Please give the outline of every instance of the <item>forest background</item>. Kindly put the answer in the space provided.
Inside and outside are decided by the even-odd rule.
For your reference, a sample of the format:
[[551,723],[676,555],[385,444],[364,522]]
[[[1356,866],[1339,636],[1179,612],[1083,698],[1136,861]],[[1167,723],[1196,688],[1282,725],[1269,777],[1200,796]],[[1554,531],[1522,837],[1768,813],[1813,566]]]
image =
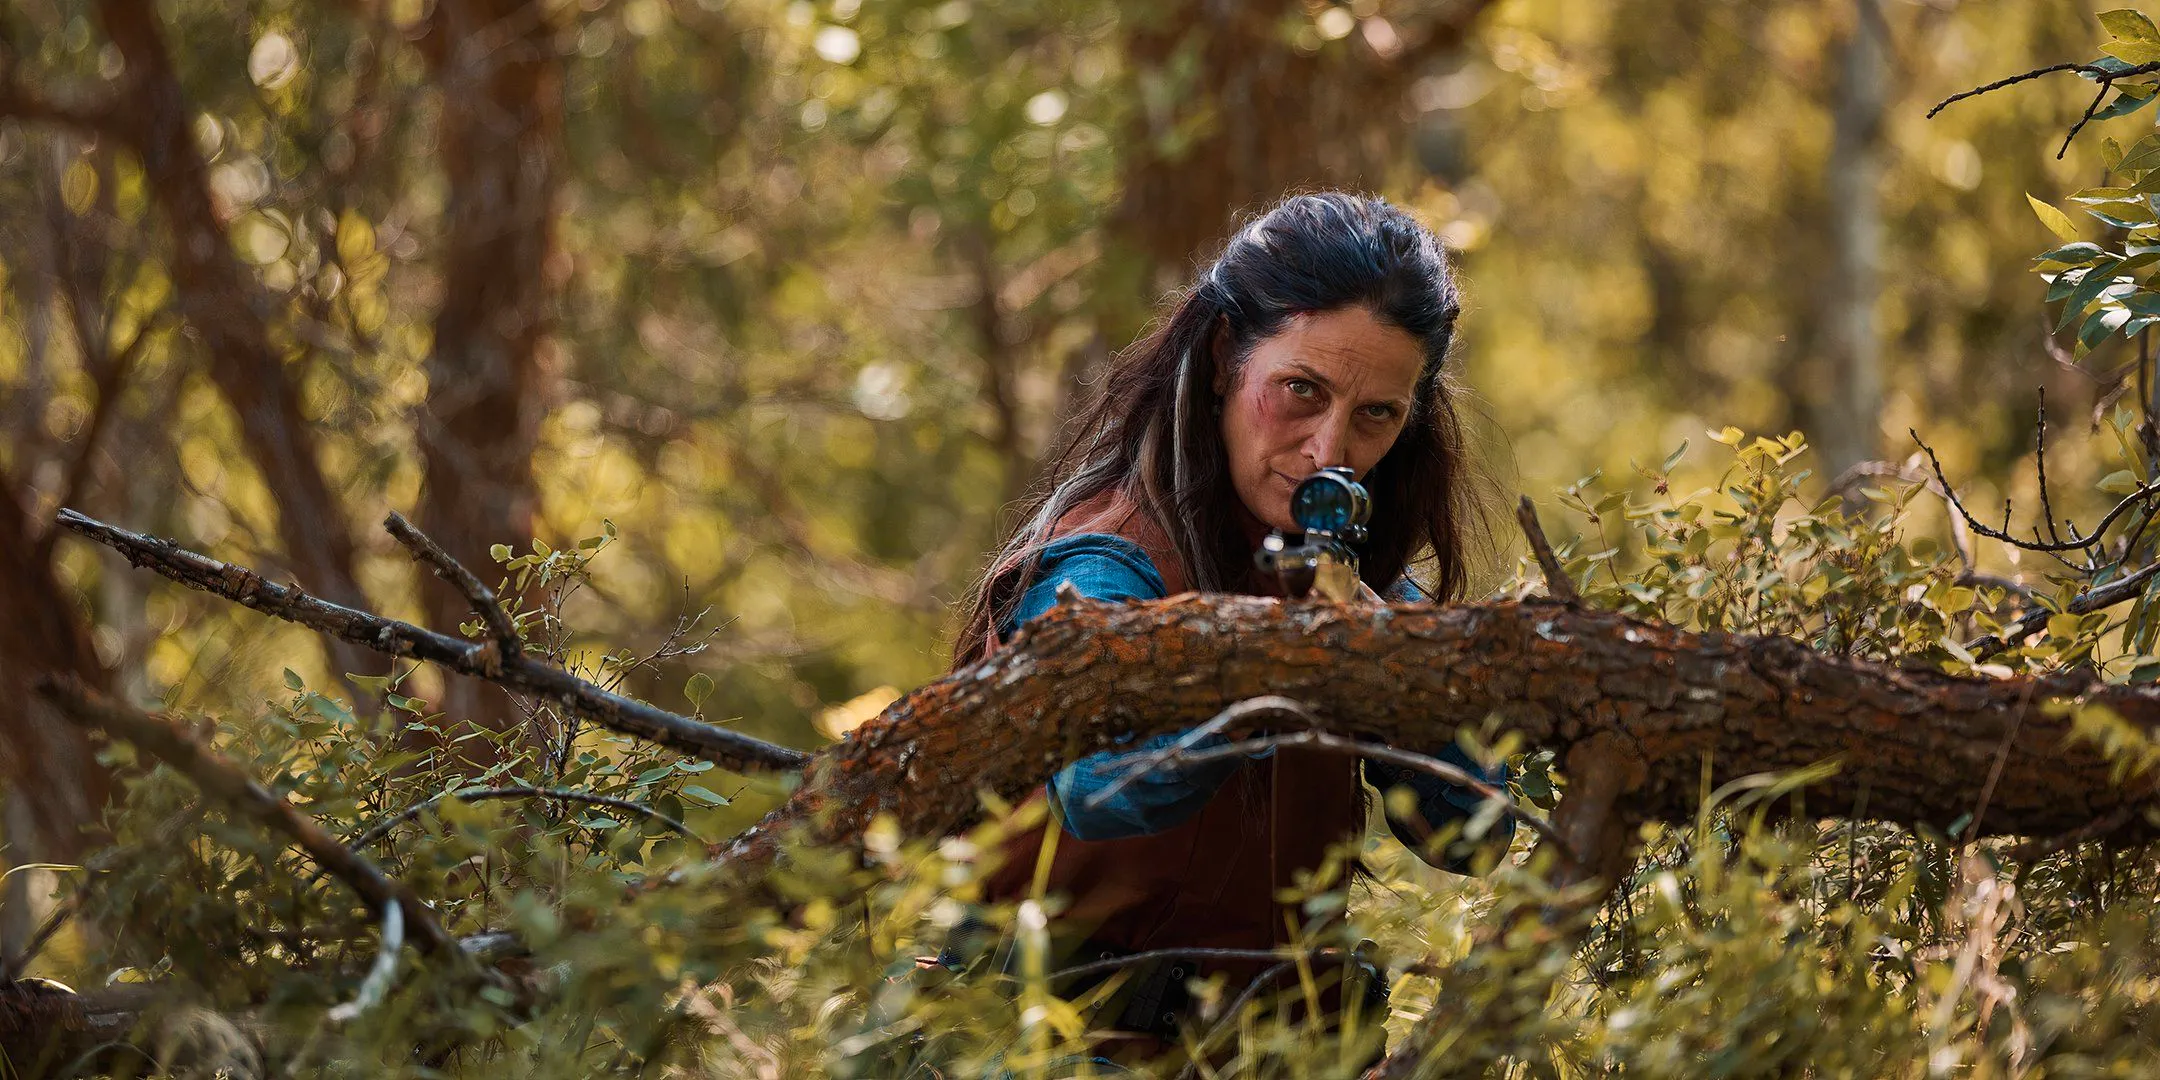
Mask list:
[[[402,509],[469,566],[493,566],[496,546],[599,553],[562,613],[586,662],[648,652],[699,611],[703,648],[618,673],[636,695],[794,747],[822,744],[944,670],[953,609],[1088,380],[1245,214],[1301,187],[1377,190],[1418,212],[1456,251],[1469,296],[1456,357],[1495,494],[1550,498],[1596,469],[1620,477],[1724,426],[1811,434],[1818,480],[1877,459],[1906,468],[1917,428],[1978,507],[2035,501],[2035,403],[2055,404],[2056,510],[2083,521],[2105,502],[2089,481],[2118,447],[2096,420],[2122,389],[2128,340],[2082,350],[2049,319],[2030,257],[2056,242],[2030,205],[2101,180],[2096,142],[2055,143],[2091,101],[2090,84],[2065,76],[1927,116],[1937,100],[2002,75],[2093,54],[2098,9],[1952,0],[1253,3],[364,0],[343,4],[19,0],[0,21],[0,760],[8,863],[74,859],[112,781],[89,741],[29,688],[49,672],[182,712],[247,716],[298,685],[368,693],[383,660],[130,571],[50,525],[62,504],[301,582],[314,593],[447,629],[469,613],[373,523]],[[518,723],[517,705],[484,684],[421,674],[401,691],[501,731]],[[772,806],[778,784],[757,778],[700,796],[698,824],[721,836]],[[33,871],[8,877],[0,954],[31,934],[56,879]],[[1496,585],[1514,565],[1500,514],[1488,563]],[[2016,552],[1988,550],[1985,570],[2017,577]]]

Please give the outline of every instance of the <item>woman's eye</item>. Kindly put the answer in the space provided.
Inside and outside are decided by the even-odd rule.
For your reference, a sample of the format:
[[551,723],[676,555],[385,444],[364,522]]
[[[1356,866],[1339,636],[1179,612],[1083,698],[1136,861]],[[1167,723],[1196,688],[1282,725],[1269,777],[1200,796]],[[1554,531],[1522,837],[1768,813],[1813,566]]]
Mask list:
[[1393,406],[1385,405],[1368,405],[1362,410],[1368,418],[1378,421],[1385,421],[1393,419],[1396,414]]
[[1294,396],[1303,399],[1308,399],[1317,395],[1317,386],[1309,381],[1301,379],[1290,379],[1283,385]]

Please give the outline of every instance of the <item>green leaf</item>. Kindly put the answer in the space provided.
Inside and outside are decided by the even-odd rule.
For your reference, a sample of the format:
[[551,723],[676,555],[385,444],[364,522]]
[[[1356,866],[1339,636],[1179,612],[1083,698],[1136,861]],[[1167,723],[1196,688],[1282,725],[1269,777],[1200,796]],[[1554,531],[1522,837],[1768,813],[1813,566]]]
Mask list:
[[2115,270],[2116,275],[2128,274],[2160,261],[2160,249],[2147,248],[2129,256],[2118,264]]
[[2148,170],[2160,165],[2160,135],[2148,135],[2140,139],[2125,151],[2121,160],[2115,170],[2127,172]]
[[339,702],[319,694],[309,694],[305,703],[310,711],[324,719],[338,724],[349,725],[354,724],[354,718],[349,710]]
[[2131,65],[2139,65],[2160,61],[2160,43],[2119,39],[2102,44],[2102,51]]
[[2077,284],[2067,297],[2062,315],[2055,329],[2057,333],[2066,329],[2082,315],[2086,309],[2106,291],[2116,284],[2114,269],[2120,260],[2102,259]]
[[301,691],[305,689],[304,680],[290,668],[284,668],[283,673],[283,678],[286,686],[293,691]]
[[1661,468],[1663,472],[1668,473],[1676,466],[1686,453],[1689,445],[1688,440],[1683,439],[1677,448],[1664,459]]
[[2126,495],[2136,490],[2141,486],[2133,473],[2128,470],[2117,470],[2104,478],[2096,485],[2101,492],[2118,495]]
[[2109,203],[2132,202],[2137,200],[2138,196],[2132,188],[2109,186],[2082,189],[2068,197],[2070,202],[2086,205],[2100,205]]
[[2104,108],[2094,114],[2094,120],[2108,120],[2131,114],[2155,101],[2156,95],[2154,87],[2138,84],[2123,84],[2117,97]]
[[392,684],[390,678],[386,676],[370,676],[347,673],[346,679],[362,690],[379,695],[386,693]]
[[714,806],[727,805],[729,800],[700,785],[694,784],[687,784],[680,790],[684,793]]
[[2049,230],[2066,242],[2074,242],[2079,239],[2076,229],[2067,215],[2050,204],[2040,200],[2028,193],[2027,197],[2036,215]]
[[2100,245],[2090,242],[2081,241],[2058,247],[2035,257],[2034,262],[2052,262],[2072,266],[2083,265],[2107,253]]
[[713,692],[714,686],[712,678],[701,672],[692,675],[686,683],[684,692],[687,698],[696,706],[700,706]]
[[2131,317],[2128,311],[2118,306],[2108,306],[2095,311],[2080,328],[2078,336],[2078,349],[2080,353],[2089,352],[2104,342]]
[[2134,9],[2124,8],[2101,13],[2097,17],[2103,28],[2115,39],[2160,44],[2160,29],[2143,13]]
[[2048,279],[2049,287],[2045,296],[2045,301],[2051,303],[2066,299],[2088,272],[2088,268],[2074,268],[2071,270],[2059,273]]
[[2086,208],[2087,214],[2109,225],[2128,230],[2150,225],[2155,220],[2152,211],[2142,203],[2110,203],[2107,210],[2091,207]]
[[490,557],[499,563],[509,560],[512,556],[512,550],[508,544],[497,543],[490,546]]

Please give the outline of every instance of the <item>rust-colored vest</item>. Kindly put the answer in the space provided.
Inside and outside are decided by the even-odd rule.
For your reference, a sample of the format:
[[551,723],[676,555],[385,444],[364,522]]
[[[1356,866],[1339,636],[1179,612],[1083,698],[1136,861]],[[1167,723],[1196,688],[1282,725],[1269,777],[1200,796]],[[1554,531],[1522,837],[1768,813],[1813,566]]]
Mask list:
[[[1071,897],[1070,907],[1057,919],[1053,936],[1069,945],[1082,940],[1129,952],[1171,948],[1274,948],[1292,941],[1291,927],[1304,921],[1296,908],[1277,903],[1276,893],[1295,884],[1298,873],[1319,867],[1330,846],[1360,832],[1365,819],[1355,758],[1286,748],[1238,767],[1201,811],[1178,826],[1145,837],[1091,842],[1060,834],[1049,875],[1049,892]],[[1183,572],[1165,532],[1121,494],[1091,500],[1061,518],[1054,534],[1106,533],[1132,540],[1151,557],[1171,595],[1186,591]],[[1058,828],[1054,821],[1015,837],[1005,848],[1003,865],[985,889],[991,900],[1013,900],[1027,895],[1047,828]],[[1219,965],[1235,972],[1258,965]]]

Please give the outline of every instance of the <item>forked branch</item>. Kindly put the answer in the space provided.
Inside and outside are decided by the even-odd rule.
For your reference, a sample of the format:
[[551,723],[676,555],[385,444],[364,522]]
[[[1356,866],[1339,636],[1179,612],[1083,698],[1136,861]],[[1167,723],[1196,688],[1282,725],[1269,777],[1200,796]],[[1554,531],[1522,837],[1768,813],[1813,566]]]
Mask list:
[[488,679],[514,691],[545,697],[610,730],[633,735],[738,772],[798,770],[810,758],[807,754],[683,716],[607,690],[527,655],[501,655],[497,641],[472,642],[311,596],[297,587],[270,581],[248,568],[215,560],[167,541],[116,527],[65,508],[58,515],[58,524],[122,553],[135,566],[149,568],[170,579],[319,632],[391,656],[424,660],[460,673]]

